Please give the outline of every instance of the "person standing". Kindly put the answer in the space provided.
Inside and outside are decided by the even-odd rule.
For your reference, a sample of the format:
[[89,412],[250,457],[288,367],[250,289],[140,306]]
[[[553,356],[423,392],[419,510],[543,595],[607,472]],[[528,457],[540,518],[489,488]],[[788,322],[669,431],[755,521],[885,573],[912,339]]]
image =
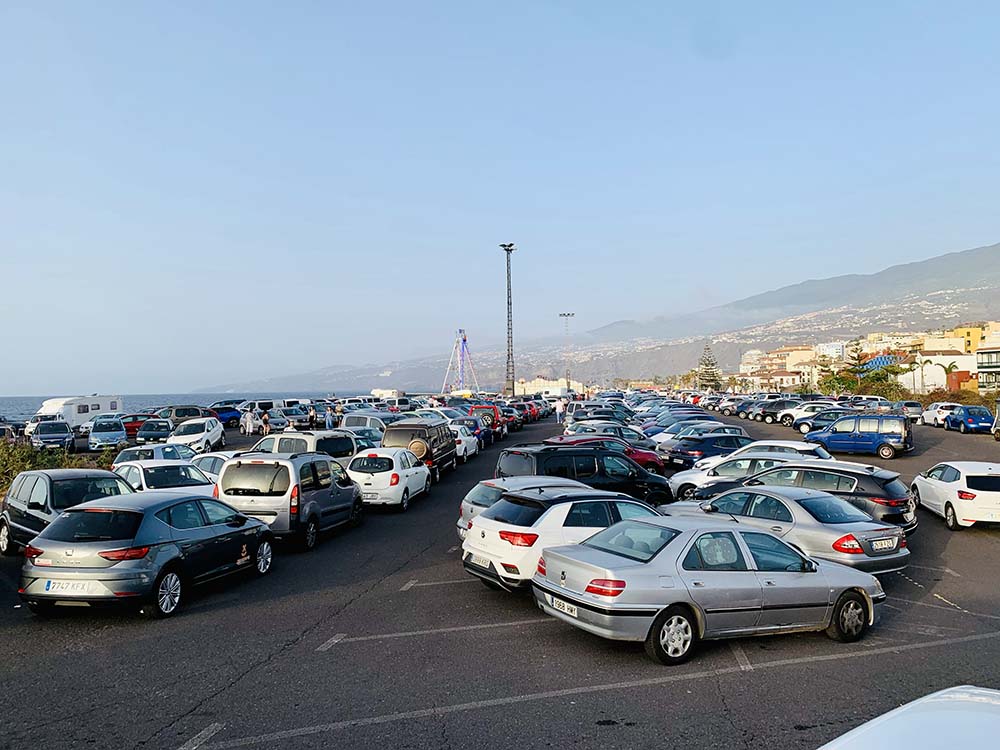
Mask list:
[[310,404],[308,411],[309,425],[310,430],[315,429],[317,424],[317,414],[316,409],[314,404]]
[[344,408],[342,404],[338,404],[336,408],[335,415],[335,426],[339,427],[342,421],[343,417]]
[[555,409],[555,414],[557,423],[562,422],[565,409],[565,401],[561,398],[556,400],[554,407]]
[[325,426],[328,431],[334,428],[334,414],[332,406],[327,406],[325,417]]
[[267,436],[270,432],[270,418],[269,413],[266,409],[261,416],[262,428],[262,434]]

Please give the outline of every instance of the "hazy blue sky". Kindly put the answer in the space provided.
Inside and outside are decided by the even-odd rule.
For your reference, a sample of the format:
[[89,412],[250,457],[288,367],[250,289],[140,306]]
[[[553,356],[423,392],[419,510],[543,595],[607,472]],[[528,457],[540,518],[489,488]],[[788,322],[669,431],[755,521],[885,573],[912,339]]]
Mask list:
[[866,271],[1000,240],[998,3],[939,3],[399,2],[6,2],[0,5],[0,353],[0,394],[109,390],[124,392],[169,390],[448,350],[455,327],[467,327],[474,348],[502,340],[505,323],[502,242],[515,241],[515,323],[518,340],[559,332],[558,311],[575,310],[577,328],[719,303],[807,278]]

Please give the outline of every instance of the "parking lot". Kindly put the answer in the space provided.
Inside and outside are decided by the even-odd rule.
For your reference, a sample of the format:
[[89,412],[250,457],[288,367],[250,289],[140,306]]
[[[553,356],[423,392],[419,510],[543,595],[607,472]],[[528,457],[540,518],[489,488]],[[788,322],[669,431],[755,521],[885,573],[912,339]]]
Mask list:
[[[704,643],[689,663],[669,669],[646,660],[641,645],[604,641],[541,615],[529,598],[490,591],[462,571],[455,525],[460,498],[479,480],[493,475],[497,446],[445,479],[405,514],[371,512],[362,528],[335,533],[310,554],[279,550],[273,573],[265,578],[204,589],[179,617],[151,623],[124,612],[74,611],[51,621],[36,620],[17,602],[18,559],[0,559],[0,674],[5,691],[0,717],[0,747],[139,747],[162,748],[470,747],[741,747],[814,748],[859,723],[932,690],[964,683],[1000,685],[1000,599],[993,576],[1000,554],[1000,529],[947,532],[941,519],[921,511],[909,569],[883,580],[889,599],[882,622],[857,644],[839,644],[815,634]],[[904,480],[944,459],[991,460],[1000,450],[990,436],[965,436],[917,426],[914,454],[879,464],[900,472]],[[527,427],[506,444],[540,439],[558,430],[551,420]],[[753,437],[798,438],[789,428],[743,422]]]

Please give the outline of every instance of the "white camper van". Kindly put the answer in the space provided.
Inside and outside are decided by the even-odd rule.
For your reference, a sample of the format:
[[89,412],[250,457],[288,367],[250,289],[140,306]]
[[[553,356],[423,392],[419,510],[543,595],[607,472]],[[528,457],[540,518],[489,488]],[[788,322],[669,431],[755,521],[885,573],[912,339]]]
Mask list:
[[28,420],[25,429],[25,434],[30,435],[40,421],[64,420],[76,432],[83,423],[91,419],[94,415],[106,412],[117,412],[124,411],[123,400],[121,396],[111,395],[95,395],[45,399],[35,415]]

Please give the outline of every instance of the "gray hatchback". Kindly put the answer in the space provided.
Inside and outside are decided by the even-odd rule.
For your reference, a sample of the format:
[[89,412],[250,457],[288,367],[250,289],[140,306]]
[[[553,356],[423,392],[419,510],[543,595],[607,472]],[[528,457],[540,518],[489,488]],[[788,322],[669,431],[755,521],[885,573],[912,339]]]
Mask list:
[[66,510],[27,545],[18,594],[33,613],[42,616],[51,615],[58,606],[92,606],[137,603],[145,615],[156,618],[174,615],[186,599],[188,586],[248,570],[261,577],[270,571],[272,559],[272,535],[266,524],[246,516],[219,501],[176,490],[160,490],[116,496],[84,503]]

